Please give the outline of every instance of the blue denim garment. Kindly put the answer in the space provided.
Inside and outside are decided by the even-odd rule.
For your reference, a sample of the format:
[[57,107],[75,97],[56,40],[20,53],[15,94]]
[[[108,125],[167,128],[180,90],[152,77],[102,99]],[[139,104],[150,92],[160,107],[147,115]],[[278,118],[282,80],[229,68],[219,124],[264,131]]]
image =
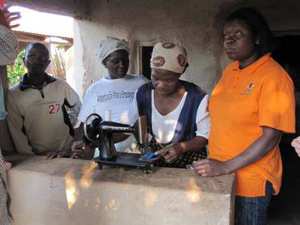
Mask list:
[[235,225],[267,225],[267,213],[268,207],[272,197],[273,189],[272,185],[271,183],[267,181],[266,186],[266,195],[262,197],[243,197],[237,196],[235,202]]

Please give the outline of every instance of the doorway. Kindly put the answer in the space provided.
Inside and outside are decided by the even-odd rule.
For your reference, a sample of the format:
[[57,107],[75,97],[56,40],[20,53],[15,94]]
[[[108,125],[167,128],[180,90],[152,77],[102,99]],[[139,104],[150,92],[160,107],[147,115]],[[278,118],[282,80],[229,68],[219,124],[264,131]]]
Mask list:
[[269,213],[270,221],[269,225],[276,224],[288,224],[295,225],[300,223],[300,196],[298,193],[300,189],[300,159],[290,145],[292,139],[296,136],[300,136],[300,62],[299,58],[300,46],[300,35],[286,35],[284,36],[276,37],[277,46],[275,51],[273,53],[273,58],[281,64],[289,74],[295,86],[296,104],[296,134],[287,134],[283,135],[280,145],[283,164],[283,179],[281,191],[278,196],[274,196],[271,202]]
[[142,66],[142,73],[147,79],[151,80],[151,69],[150,65],[151,57],[153,49],[153,46],[142,46],[141,49],[142,58],[141,56]]

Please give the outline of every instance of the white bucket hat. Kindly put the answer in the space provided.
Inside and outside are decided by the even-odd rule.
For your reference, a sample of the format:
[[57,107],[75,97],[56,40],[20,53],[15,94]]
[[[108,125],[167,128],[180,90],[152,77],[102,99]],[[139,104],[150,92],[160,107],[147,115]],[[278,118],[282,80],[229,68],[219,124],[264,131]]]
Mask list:
[[162,69],[174,72],[179,74],[183,73],[187,64],[187,53],[184,47],[182,47],[170,42],[159,42],[154,46],[151,59],[151,68]]

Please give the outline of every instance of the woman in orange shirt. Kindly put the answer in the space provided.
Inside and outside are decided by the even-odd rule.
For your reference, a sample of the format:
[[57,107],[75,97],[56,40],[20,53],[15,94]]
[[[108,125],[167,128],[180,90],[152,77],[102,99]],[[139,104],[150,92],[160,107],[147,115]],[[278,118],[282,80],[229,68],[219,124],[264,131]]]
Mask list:
[[225,69],[221,78],[212,93],[209,103],[209,110],[211,121],[211,129],[209,137],[209,159],[197,161],[194,165],[195,171],[202,176],[216,176],[235,172],[236,178],[236,209],[235,216],[237,225],[266,225],[267,210],[272,194],[278,194],[281,185],[282,167],[280,152],[278,145],[283,132],[295,132],[295,117],[294,113],[295,107],[293,85],[291,80],[286,72],[277,62],[273,60],[270,53],[272,49],[272,34],[264,18],[255,10],[251,8],[241,8],[229,15],[225,22],[223,30],[225,51],[229,58],[233,60]]

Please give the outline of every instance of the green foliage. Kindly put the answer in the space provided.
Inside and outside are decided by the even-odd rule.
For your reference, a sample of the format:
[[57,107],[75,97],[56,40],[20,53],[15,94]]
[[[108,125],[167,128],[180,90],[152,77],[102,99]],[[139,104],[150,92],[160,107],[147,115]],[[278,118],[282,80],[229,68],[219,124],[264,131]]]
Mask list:
[[15,64],[13,65],[7,66],[7,72],[9,84],[9,86],[13,86],[19,82],[24,74],[26,73],[26,69],[23,63],[23,58],[25,54],[25,50],[22,50],[18,55],[15,61]]

